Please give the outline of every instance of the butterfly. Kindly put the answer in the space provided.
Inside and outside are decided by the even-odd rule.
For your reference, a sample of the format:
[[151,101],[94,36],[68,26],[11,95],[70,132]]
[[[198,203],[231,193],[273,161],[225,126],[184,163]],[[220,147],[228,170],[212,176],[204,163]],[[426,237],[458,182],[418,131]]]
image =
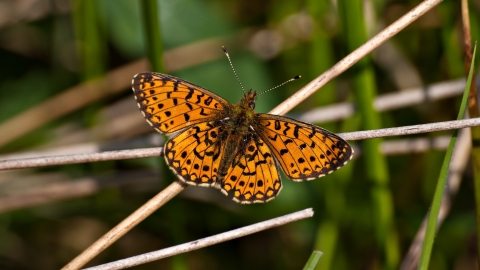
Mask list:
[[262,203],[274,199],[282,189],[279,166],[287,176],[294,181],[312,180],[329,174],[346,164],[352,157],[353,151],[350,145],[340,137],[322,128],[282,116],[254,112],[257,93],[251,90],[245,93],[240,102],[235,105],[205,88],[173,76],[151,72],[145,72],[134,75],[132,82],[132,88],[139,108],[148,123],[160,133],[173,136],[164,144],[163,153],[167,164],[182,182],[190,185],[219,188],[225,195],[233,194],[233,200],[241,204]]

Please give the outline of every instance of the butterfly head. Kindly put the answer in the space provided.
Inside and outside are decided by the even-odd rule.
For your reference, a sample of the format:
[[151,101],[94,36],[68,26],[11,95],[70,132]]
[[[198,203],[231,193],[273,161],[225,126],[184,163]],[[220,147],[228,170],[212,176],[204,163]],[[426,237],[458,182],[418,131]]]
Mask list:
[[255,112],[254,113],[255,106],[255,102],[257,95],[256,91],[250,90],[244,94],[244,96],[239,103],[234,106],[232,117],[233,121],[232,122],[243,126],[249,126],[254,118]]
[[257,93],[254,91],[250,89],[247,93],[244,94],[244,98],[242,99],[239,106],[247,110],[254,110],[255,108],[255,102],[257,97]]
[[242,100],[239,101],[241,102],[237,104],[237,110],[245,112],[248,112],[253,113],[253,111],[255,108],[255,101],[257,98],[257,92],[254,91],[250,89],[244,94]]

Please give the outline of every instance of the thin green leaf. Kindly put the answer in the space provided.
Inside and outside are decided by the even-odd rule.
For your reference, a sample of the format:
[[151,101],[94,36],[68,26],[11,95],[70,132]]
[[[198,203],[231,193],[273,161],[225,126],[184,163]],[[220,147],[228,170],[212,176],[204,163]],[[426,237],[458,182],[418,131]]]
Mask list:
[[321,251],[314,250],[316,251],[313,251],[303,270],[314,270],[318,263],[320,259],[323,254]]
[[[428,218],[426,230],[418,269],[424,270],[428,269],[430,259],[434,241],[436,234],[438,216],[442,199],[446,185],[448,174],[449,165],[452,157],[453,149],[455,145],[458,133],[458,130],[455,130],[452,135],[452,138],[448,147],[437,184],[429,216]],[[462,119],[467,105],[468,96],[473,74],[476,50],[476,45],[474,46],[473,59],[471,64],[467,82],[464,92],[459,112],[456,120]]]

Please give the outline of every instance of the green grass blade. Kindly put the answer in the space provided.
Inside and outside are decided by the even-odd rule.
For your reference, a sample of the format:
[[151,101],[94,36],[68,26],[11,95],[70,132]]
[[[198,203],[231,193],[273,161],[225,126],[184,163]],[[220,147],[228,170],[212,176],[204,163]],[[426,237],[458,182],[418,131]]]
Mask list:
[[101,76],[106,70],[106,60],[107,42],[105,38],[104,28],[100,20],[98,6],[96,2],[91,0],[81,1],[73,1],[73,10],[72,12],[74,28],[81,66],[83,80],[89,80]]
[[[434,196],[427,223],[427,225],[418,269],[427,270],[428,268],[431,255],[437,227],[437,221],[441,203],[448,176],[448,170],[452,155],[453,149],[455,145],[458,133],[458,130],[455,130],[452,135],[452,138],[448,147],[436,187]],[[473,54],[473,58],[470,69],[459,112],[456,120],[462,119],[467,105],[468,95],[473,74],[476,50],[476,45]]]
[[320,259],[323,254],[322,252],[316,250],[314,251],[313,251],[303,270],[314,270],[318,263]]
[[163,46],[158,15],[159,11],[157,0],[144,0],[139,3],[141,3],[142,15],[144,21],[143,23],[148,57],[151,64],[152,70],[158,72],[164,72],[163,59]]
[[[390,178],[388,173],[387,162],[385,156],[381,154],[380,149],[381,139],[371,139],[362,142],[364,156],[362,158],[366,168],[366,176],[372,184],[371,192],[373,204],[374,220],[371,225],[375,228],[376,239],[385,259],[383,269],[397,269],[400,257],[400,253],[396,231],[394,225],[394,210],[392,194],[389,186]],[[375,81],[375,74],[373,66],[369,57],[365,57],[352,67],[353,71],[353,83],[355,94],[355,99],[358,110],[362,120],[362,129],[369,130],[382,128],[381,118],[379,112],[375,111],[373,105],[377,92]],[[352,51],[360,46],[368,40],[363,11],[362,1],[356,0],[343,0],[338,2],[338,7],[346,38],[348,50]]]

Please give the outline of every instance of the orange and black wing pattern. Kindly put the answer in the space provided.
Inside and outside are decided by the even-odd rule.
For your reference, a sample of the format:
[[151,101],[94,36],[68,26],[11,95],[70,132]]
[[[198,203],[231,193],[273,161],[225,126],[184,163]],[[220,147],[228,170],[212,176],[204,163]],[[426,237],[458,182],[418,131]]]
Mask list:
[[255,114],[250,103],[254,104],[256,93],[249,91],[238,105],[233,105],[215,94],[201,87],[178,78],[164,74],[145,72],[134,76],[132,86],[138,106],[148,122],[160,133],[169,134],[176,133],[164,145],[164,154],[167,164],[182,181],[190,185],[213,186],[226,194],[232,194],[234,201],[245,204],[266,202],[276,197],[282,188],[278,164],[289,178],[295,181],[309,180],[324,176],[343,166],[351,159],[353,151],[350,145],[340,137],[324,129],[289,118],[267,114]]
[[225,145],[219,136],[221,132],[221,126],[218,121],[211,121],[198,124],[179,133],[168,140],[164,147],[164,153],[166,161],[169,166],[182,181],[190,185],[207,186],[214,186],[218,179],[218,171],[223,154]]
[[230,165],[226,175],[222,178],[221,189],[223,193],[233,193],[233,200],[242,204],[259,203],[266,202],[276,197],[282,187],[280,175],[271,151],[268,146],[257,134],[252,133],[246,136],[235,155],[234,162]]
[[132,88],[138,105],[141,111],[148,123],[161,133],[168,134],[175,132],[199,123],[222,118],[230,109],[232,105],[224,99],[206,89],[181,79],[168,75],[151,72],[146,72],[135,75],[132,81]]
[[338,136],[326,130],[313,125],[285,117],[267,114],[258,114],[255,129],[272,151],[286,175],[291,179],[295,181],[309,180],[321,177],[331,173],[344,165],[352,158],[353,150],[347,142]]

